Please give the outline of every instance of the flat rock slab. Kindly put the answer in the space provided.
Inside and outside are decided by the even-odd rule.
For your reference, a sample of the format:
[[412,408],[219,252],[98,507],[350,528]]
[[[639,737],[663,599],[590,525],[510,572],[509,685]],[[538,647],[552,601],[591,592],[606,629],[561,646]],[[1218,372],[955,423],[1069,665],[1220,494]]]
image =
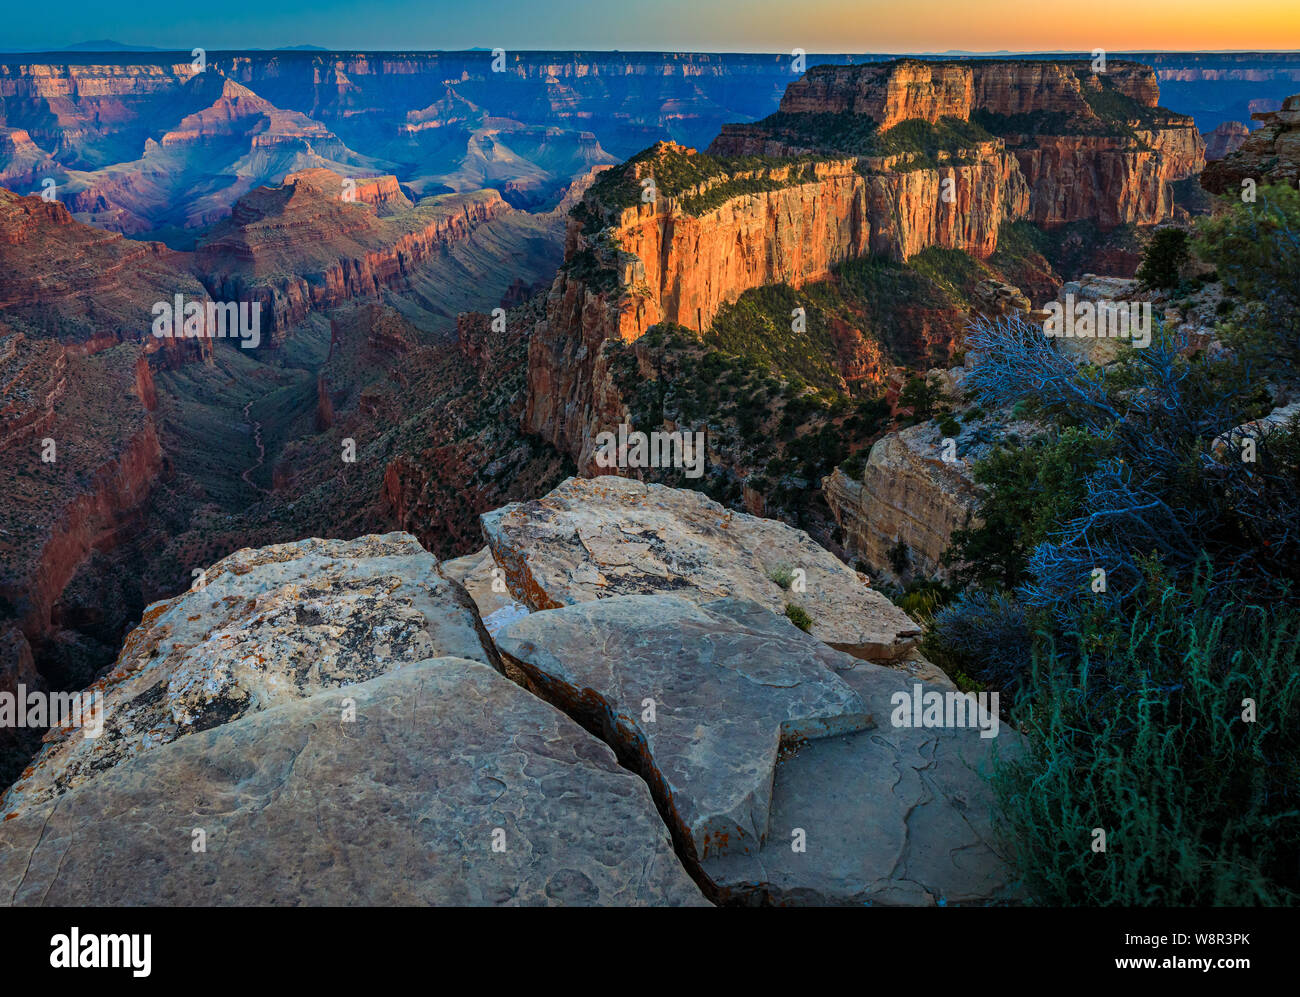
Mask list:
[[[767,848],[758,856],[729,856],[711,864],[707,870],[718,890],[718,897],[787,905],[966,905],[1021,901],[1012,872],[993,848],[992,795],[987,782],[995,752],[1017,752],[1022,748],[1019,734],[1002,724],[995,739],[983,739],[975,729],[893,727],[890,697],[910,684],[894,670],[864,662],[839,673],[881,720],[875,730],[810,742],[782,760],[776,769]],[[921,683],[924,691],[951,692],[952,686]],[[793,848],[800,830],[802,852]]]
[[[758,853],[767,829],[773,767],[782,748],[829,731],[861,730],[872,725],[859,696],[828,667],[837,654],[755,604],[731,599],[700,605],[673,597],[633,596],[576,605],[563,610],[535,613],[499,634],[499,648],[547,698],[603,734],[643,772],[652,772],[658,798],[671,801],[672,820],[697,861],[735,851]],[[656,719],[647,719],[652,701]]]
[[[611,750],[563,715],[483,664],[461,659],[440,659],[407,666],[355,686],[294,700],[139,755],[49,801],[0,823],[0,903],[30,905],[705,905],[703,897],[678,861],[644,782],[618,765]],[[342,721],[346,698],[355,704],[355,721]]]
[[884,596],[869,587],[866,576],[852,570],[802,532],[785,524],[729,510],[699,493],[610,475],[591,479],[570,478],[540,500],[511,504],[480,517],[494,559],[504,570],[512,595],[535,611],[623,595],[668,593],[703,603],[727,596],[749,600],[781,615],[793,604],[811,616],[810,634],[828,645],[869,660],[890,660],[904,657],[920,637],[920,627]]
[[895,729],[891,696],[902,691],[954,691],[832,650],[756,604],[730,599],[701,604],[669,596],[626,596],[536,613],[502,631],[497,641],[508,668],[518,668],[530,686],[611,744],[625,764],[645,777],[685,859],[702,876],[712,899],[730,903],[907,904],[993,902],[1010,896],[1009,872],[990,846],[989,795],[979,768],[987,769],[995,743],[1004,749],[1017,735],[1001,726],[998,738],[981,739],[979,729]]
[[53,729],[32,765],[0,799],[0,817],[47,800],[130,757],[287,700],[366,680],[406,664],[447,656],[473,659],[500,668],[500,661],[466,591],[440,574],[437,561],[409,534],[396,533],[347,541],[318,539],[238,551],[209,568],[194,589],[146,609],[141,625],[129,634],[113,670],[85,691],[103,698],[102,733],[92,738],[83,735],[96,724],[89,717],[84,729]]

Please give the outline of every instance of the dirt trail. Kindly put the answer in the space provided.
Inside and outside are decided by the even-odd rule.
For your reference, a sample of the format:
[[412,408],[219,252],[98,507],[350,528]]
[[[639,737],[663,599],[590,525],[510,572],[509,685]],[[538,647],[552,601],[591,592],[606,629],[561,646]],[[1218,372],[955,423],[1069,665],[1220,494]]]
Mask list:
[[267,490],[258,485],[251,480],[250,475],[262,467],[265,459],[265,448],[262,437],[262,425],[260,421],[254,421],[250,419],[250,410],[253,402],[249,401],[243,409],[244,422],[252,427],[254,442],[258,452],[258,457],[256,462],[242,473],[241,477],[249,486],[264,494],[270,494]]

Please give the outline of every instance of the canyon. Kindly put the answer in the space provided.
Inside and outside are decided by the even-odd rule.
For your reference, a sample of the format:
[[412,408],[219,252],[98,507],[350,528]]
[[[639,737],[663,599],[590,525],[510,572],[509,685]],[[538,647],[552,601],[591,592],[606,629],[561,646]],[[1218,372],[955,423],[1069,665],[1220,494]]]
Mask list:
[[592,443],[612,410],[600,345],[609,340],[632,343],[661,321],[706,334],[721,309],[752,288],[777,283],[797,287],[828,278],[837,264],[870,255],[906,262],[930,247],[961,251],[982,260],[994,256],[1003,225],[1022,219],[1047,228],[1085,219],[1103,229],[1160,223],[1173,216],[1172,182],[1196,175],[1204,165],[1204,144],[1191,119],[1159,108],[1156,75],[1147,67],[1112,62],[1106,74],[1094,74],[1083,64],[984,61],[952,64],[906,60],[881,65],[815,67],[788,87],[777,113],[755,124],[727,125],[705,153],[663,142],[605,174],[591,188],[569,224],[563,266],[547,297],[547,315],[530,340],[530,388],[526,427],[569,455],[586,473],[595,473]]
[[[0,275],[0,443],[14,467],[5,507],[0,617],[6,686],[22,678],[78,689],[106,670],[148,605],[188,587],[195,572],[240,548],[405,531],[437,559],[472,553],[489,541],[479,517],[545,495],[571,475],[593,476],[595,436],[620,424],[707,430],[710,473],[699,486],[721,510],[783,520],[830,554],[861,559],[875,571],[908,524],[856,521],[849,458],[896,452],[882,437],[907,413],[900,398],[911,372],[959,364],[963,323],[1011,298],[1042,303],[1078,268],[1056,248],[1134,268],[1142,231],[1186,217],[1173,186],[1200,171],[1205,146],[1191,118],[1160,108],[1160,71],[1114,59],[1105,75],[1053,60],[832,62],[797,75],[784,57],[510,55],[505,73],[492,73],[488,54],[211,53],[204,73],[167,57],[85,57],[0,64],[0,185]],[[151,305],[174,299],[261,304],[263,346],[150,336]],[[912,517],[917,564],[938,565],[942,536],[970,506]],[[907,661],[914,635],[830,641],[842,651]],[[907,460],[881,460],[865,466],[902,488]],[[620,470],[651,485],[684,486],[677,477]],[[804,310],[809,335],[790,332],[794,309]],[[12,745],[6,777],[32,752]],[[41,462],[43,440],[57,443],[58,463]]]
[[1287,98],[1278,111],[1258,112],[1251,116],[1260,126],[1242,140],[1237,148],[1210,165],[1202,176],[1202,185],[1213,194],[1238,193],[1248,178],[1258,185],[1277,183],[1295,187],[1300,186],[1300,95],[1294,95]]

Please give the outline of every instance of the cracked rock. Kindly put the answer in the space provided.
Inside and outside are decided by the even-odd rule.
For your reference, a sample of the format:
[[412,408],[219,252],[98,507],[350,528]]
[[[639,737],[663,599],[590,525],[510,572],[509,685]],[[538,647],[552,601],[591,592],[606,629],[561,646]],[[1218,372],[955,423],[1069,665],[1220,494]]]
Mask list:
[[[643,781],[619,767],[611,751],[567,718],[479,661],[445,658],[409,665],[357,685],[287,702],[124,760],[115,768],[0,823],[0,902],[16,905],[705,905],[705,900],[679,863]],[[355,721],[341,720],[344,698],[355,702]]]
[[514,597],[535,611],[623,595],[672,594],[701,603],[729,596],[750,601],[781,614],[792,604],[811,616],[810,634],[831,646],[869,660],[895,660],[906,656],[920,637],[920,627],[883,595],[869,587],[867,577],[851,569],[801,531],[782,523],[729,510],[699,493],[610,475],[591,479],[570,478],[540,500],[512,504],[481,516],[485,535]]
[[[607,741],[649,783],[680,852],[715,901],[735,903],[864,904],[988,903],[1015,897],[1008,870],[991,845],[990,797],[984,778],[995,750],[1017,751],[1018,734],[1003,724],[996,738],[981,738],[979,729],[894,728],[892,695],[921,690],[952,691],[833,650],[756,604],[730,598],[701,604],[670,596],[624,596],[535,613],[503,630],[497,642],[509,668],[517,667],[529,686]],[[807,846],[801,852],[792,847],[799,836]]]
[[289,700],[360,682],[410,664],[447,656],[475,659],[500,670],[500,661],[472,602],[460,585],[440,575],[438,562],[409,534],[393,533],[346,541],[314,539],[235,552],[207,570],[196,588],[147,608],[140,626],[130,633],[112,670],[83,693],[103,697],[102,733],[89,739],[82,729],[52,729],[34,762],[0,800],[0,818],[45,801],[130,758],[181,738]]

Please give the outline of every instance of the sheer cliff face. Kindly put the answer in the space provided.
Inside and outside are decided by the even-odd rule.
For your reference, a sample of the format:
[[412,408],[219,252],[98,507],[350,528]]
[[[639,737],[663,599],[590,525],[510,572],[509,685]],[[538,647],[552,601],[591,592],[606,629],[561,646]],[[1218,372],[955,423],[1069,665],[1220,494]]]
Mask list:
[[902,122],[973,122],[997,136],[1013,156],[1031,191],[1028,218],[1047,226],[1088,218],[1107,228],[1122,224],[1155,224],[1168,218],[1173,204],[1166,183],[1198,174],[1205,165],[1205,144],[1190,118],[1160,108],[1157,76],[1148,66],[1111,61],[1103,74],[1082,63],[976,61],[945,63],[904,61],[856,67],[818,66],[789,86],[780,106],[780,135],[764,125],[726,126],[710,150],[723,155],[791,155],[844,145],[833,134],[792,141],[790,131],[798,132],[800,116],[839,115],[842,121],[868,120],[882,138]]
[[884,63],[858,67],[816,67],[788,87],[780,105],[780,111],[787,113],[846,113],[868,116],[884,130],[906,120],[938,121],[943,116],[967,118],[972,105],[973,77],[970,67],[954,64],[934,64],[908,62],[900,64]]
[[[800,177],[793,165],[746,171],[747,182],[773,184],[775,189],[739,194],[708,210],[690,212],[691,200],[737,179],[734,174],[618,211],[612,225],[596,234],[585,231],[581,218],[571,219],[566,248],[566,260],[594,259],[598,277],[572,266],[561,272],[548,295],[547,315],[530,340],[530,391],[525,426],[574,456],[580,468],[591,470],[592,444],[598,424],[620,421],[615,405],[603,413],[599,347],[607,338],[633,342],[658,322],[672,322],[703,334],[721,309],[749,289],[778,282],[797,287],[827,278],[836,264],[873,253],[905,258],[935,244],[985,257],[994,251],[1000,224],[1025,214],[1029,192],[999,143],[989,143],[971,165],[864,174],[854,158],[809,163]],[[630,167],[638,180],[695,155],[693,150],[662,143],[649,158]],[[950,181],[951,201],[941,196],[944,182]]]
[[[862,66],[817,66],[787,88],[779,109],[788,113],[847,113],[868,116],[884,131],[906,120],[938,121],[945,116],[966,120],[977,110],[1004,115],[1038,112],[1088,113],[1080,65],[1048,62],[997,62],[989,61],[948,63],[908,60]],[[1155,107],[1158,102],[1158,84],[1153,70],[1130,63],[1112,63],[1106,77],[1119,92],[1144,106]]]
[[[907,61],[854,67],[818,66],[789,86],[777,114],[753,125],[726,126],[705,155],[663,142],[611,172],[623,181],[595,186],[570,223],[565,267],[550,290],[547,315],[530,342],[530,392],[525,424],[590,470],[595,429],[617,413],[602,382],[600,344],[607,339],[633,342],[657,322],[672,322],[704,334],[721,308],[752,288],[779,283],[797,286],[827,278],[834,265],[874,253],[905,260],[935,245],[985,258],[995,252],[1001,224],[1023,218],[1048,227],[1088,218],[1105,227],[1160,222],[1172,212],[1169,182],[1196,172],[1203,166],[1204,144],[1190,119],[1159,108],[1156,78],[1148,67],[1112,62],[1103,78],[1084,64],[992,62],[935,63]],[[776,165],[753,156],[798,158]],[[653,179],[653,197],[638,196]]]

